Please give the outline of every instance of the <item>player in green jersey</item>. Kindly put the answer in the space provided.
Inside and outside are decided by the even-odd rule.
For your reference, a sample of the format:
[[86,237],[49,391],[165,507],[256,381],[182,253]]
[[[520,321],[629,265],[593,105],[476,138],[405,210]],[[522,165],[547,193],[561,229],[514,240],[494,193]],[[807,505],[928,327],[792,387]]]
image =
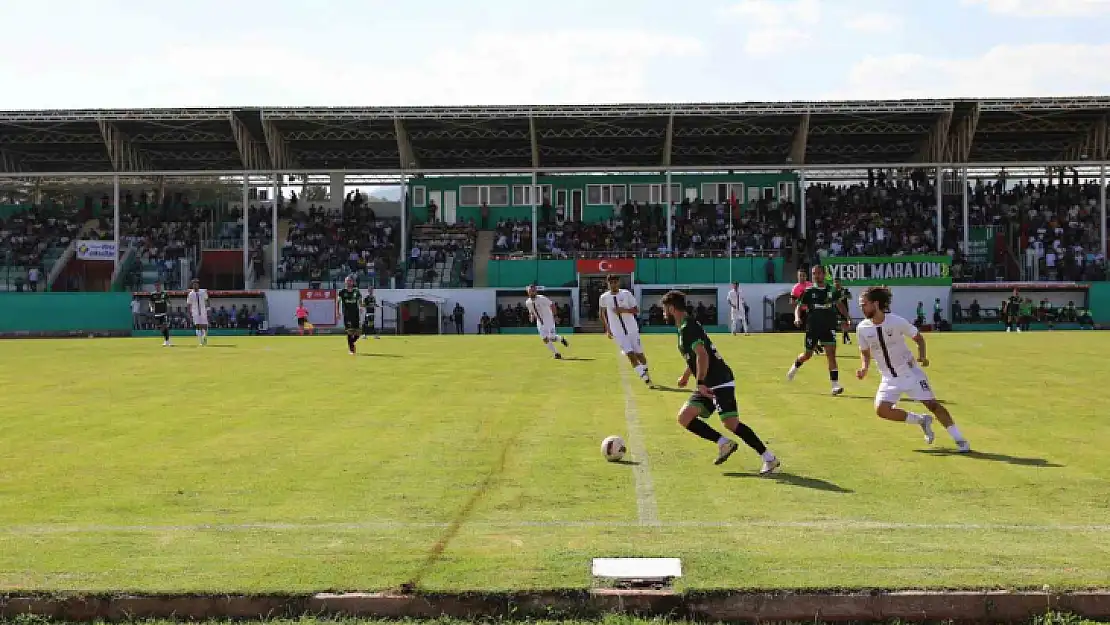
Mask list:
[[813,283],[808,286],[798,299],[798,304],[795,310],[795,326],[802,327],[801,311],[803,307],[807,310],[804,352],[798,356],[787,374],[787,380],[793,380],[798,371],[813,355],[817,351],[822,350],[826,355],[833,395],[840,395],[844,390],[839,381],[839,374],[836,357],[836,329],[839,318],[849,316],[833,285],[827,284],[824,267],[816,264],[812,269]]
[[[837,292],[838,299],[841,303],[842,309],[838,307],[838,315],[842,324],[842,340],[843,344],[847,345],[852,343],[850,334],[851,324],[851,319],[848,313],[851,293],[846,287],[843,287],[839,279],[834,279],[834,287]],[[842,310],[844,314],[839,314]]]
[[354,276],[348,276],[345,280],[345,287],[337,292],[337,308],[342,317],[344,326],[346,332],[349,352],[352,356],[356,354],[355,346],[358,340],[362,316],[361,304],[362,300],[361,291],[357,288]]
[[377,300],[374,294],[374,289],[369,286],[367,293],[362,302],[365,314],[362,332],[363,339],[368,338],[371,334],[376,339],[381,339],[377,332],[376,321]]
[[150,310],[154,317],[155,326],[159,329],[164,339],[163,346],[171,346],[168,315],[170,311],[170,302],[168,293],[164,290],[161,281],[155,282],[155,290],[150,296]]
[[736,396],[736,382],[732,370],[723,360],[700,323],[688,314],[685,294],[679,291],[669,291],[661,300],[664,316],[673,321],[678,330],[678,349],[686,364],[686,369],[678,382],[678,387],[686,387],[691,376],[695,377],[697,388],[680,410],[678,417],[679,424],[692,433],[718,446],[718,454],[715,464],[719,465],[726,461],[739,447],[738,443],[724,436],[703,420],[716,411],[725,427],[736,435],[762,457],[763,464],[759,474],[767,475],[779,467],[780,462],[749,426],[739,420]]

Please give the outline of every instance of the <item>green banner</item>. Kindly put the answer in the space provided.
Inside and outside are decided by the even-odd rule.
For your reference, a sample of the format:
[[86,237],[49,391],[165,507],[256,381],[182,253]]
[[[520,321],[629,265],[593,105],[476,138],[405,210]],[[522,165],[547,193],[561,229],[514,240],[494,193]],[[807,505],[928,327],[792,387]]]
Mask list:
[[839,279],[846,286],[865,286],[872,285],[895,286],[947,286],[952,284],[950,268],[951,260],[948,255],[916,255],[897,257],[828,257],[822,260],[829,281]]

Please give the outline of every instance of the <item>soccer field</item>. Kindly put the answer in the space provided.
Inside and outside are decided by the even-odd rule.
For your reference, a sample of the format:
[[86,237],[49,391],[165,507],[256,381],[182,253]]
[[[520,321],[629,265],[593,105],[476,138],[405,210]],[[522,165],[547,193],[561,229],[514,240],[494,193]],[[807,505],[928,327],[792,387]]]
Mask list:
[[[759,458],[745,446],[720,468],[713,465],[716,448],[678,427],[674,418],[687,392],[646,389],[603,336],[571,336],[570,361],[554,361],[534,336],[394,337],[359,342],[360,357],[347,356],[343,337],[215,338],[203,349],[188,337],[165,350],[158,339],[0,341],[0,590],[242,591],[378,590],[409,583],[435,590],[583,587],[590,585],[589,560],[599,556],[672,556],[684,559],[683,588],[1107,586],[1110,579],[1110,409],[1103,398],[1110,334],[1064,332],[1014,335],[995,333],[928,335],[934,385],[977,452],[959,456],[942,428],[930,450],[917,427],[879,421],[871,408],[878,377],[855,381],[858,351],[851,345],[840,358],[846,395],[831,398],[822,361],[814,360],[789,384],[783,377],[802,343],[801,335],[714,338],[740,380],[741,415],[783,459],[780,475],[758,478]],[[656,382],[673,385],[683,367],[672,334],[644,337]],[[633,450],[630,464],[609,464],[600,457],[600,440],[611,433],[625,436]]]

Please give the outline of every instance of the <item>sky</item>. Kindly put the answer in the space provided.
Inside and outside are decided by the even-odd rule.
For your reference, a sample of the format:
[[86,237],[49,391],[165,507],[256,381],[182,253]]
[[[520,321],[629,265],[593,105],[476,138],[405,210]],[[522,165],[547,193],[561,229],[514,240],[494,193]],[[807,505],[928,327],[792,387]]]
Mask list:
[[1110,0],[599,0],[263,0],[193,0],[186,2],[138,0],[4,0],[4,54],[0,55],[0,109],[192,107],[197,106],[360,106],[692,102],[1110,95]]

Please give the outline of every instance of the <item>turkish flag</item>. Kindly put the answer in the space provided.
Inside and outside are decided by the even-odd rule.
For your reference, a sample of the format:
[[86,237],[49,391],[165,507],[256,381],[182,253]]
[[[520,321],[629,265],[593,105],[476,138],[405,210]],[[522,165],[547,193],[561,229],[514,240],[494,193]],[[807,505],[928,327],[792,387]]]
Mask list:
[[618,259],[578,259],[576,262],[576,269],[579,274],[588,275],[607,274],[611,273],[616,274],[632,274],[635,270],[635,259],[631,258],[620,258]]

